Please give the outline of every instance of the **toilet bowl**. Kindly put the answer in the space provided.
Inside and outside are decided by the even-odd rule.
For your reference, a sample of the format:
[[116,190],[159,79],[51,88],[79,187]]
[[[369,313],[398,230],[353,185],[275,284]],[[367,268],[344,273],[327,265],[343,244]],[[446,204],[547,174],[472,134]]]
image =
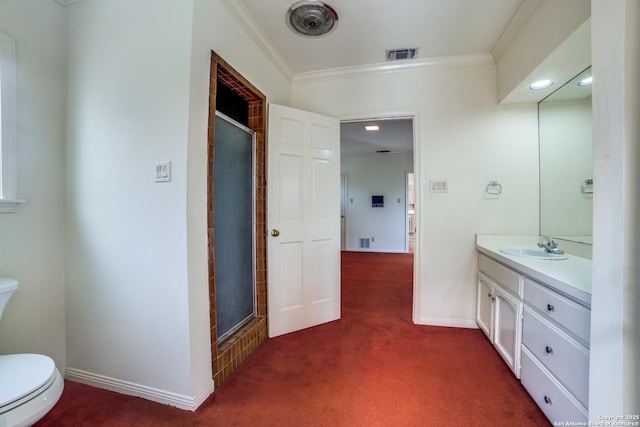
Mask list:
[[[10,355],[0,355],[0,427],[15,427],[30,426],[43,417],[58,402],[63,390],[64,382],[52,359],[45,355],[33,354],[14,354]],[[2,316],[2,312],[11,295],[18,288],[18,282],[12,279],[6,279],[0,278],[0,319]]]
[[0,377],[2,381],[0,388],[0,427],[7,427],[30,426],[40,419],[51,410],[61,396],[63,389],[63,380],[52,359],[44,355],[32,354],[0,355]]

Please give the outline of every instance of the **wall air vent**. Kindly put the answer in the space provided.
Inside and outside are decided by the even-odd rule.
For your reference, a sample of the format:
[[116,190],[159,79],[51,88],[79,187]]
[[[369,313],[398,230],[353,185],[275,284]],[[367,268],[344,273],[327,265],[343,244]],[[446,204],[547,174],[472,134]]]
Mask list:
[[394,49],[386,51],[386,60],[389,61],[412,59],[416,58],[418,53],[418,48],[404,48],[402,49]]

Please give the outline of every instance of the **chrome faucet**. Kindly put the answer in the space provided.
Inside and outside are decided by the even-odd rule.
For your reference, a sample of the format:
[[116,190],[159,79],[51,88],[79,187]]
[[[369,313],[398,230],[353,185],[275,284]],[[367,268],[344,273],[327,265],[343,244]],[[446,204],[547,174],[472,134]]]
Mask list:
[[542,243],[538,243],[537,247],[543,248],[547,253],[560,254],[564,254],[564,251],[558,248],[556,242],[552,240],[552,238],[551,237],[547,235],[543,235],[542,238],[545,241]]

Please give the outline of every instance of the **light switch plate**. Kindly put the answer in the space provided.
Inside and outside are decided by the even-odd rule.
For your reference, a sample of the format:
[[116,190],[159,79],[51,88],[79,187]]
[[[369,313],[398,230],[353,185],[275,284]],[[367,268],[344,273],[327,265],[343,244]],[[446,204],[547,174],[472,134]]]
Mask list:
[[447,193],[448,191],[448,181],[446,180],[430,180],[430,192],[435,193]]
[[155,182],[167,182],[171,181],[171,161],[165,162],[159,162],[155,164]]

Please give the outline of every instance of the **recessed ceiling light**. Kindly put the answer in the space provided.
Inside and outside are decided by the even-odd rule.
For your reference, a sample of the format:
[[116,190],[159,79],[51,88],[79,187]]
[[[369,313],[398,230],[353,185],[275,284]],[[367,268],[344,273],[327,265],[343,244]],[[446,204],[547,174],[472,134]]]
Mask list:
[[591,86],[592,84],[592,78],[591,76],[581,80],[578,84],[578,86]]
[[540,80],[533,83],[528,87],[532,90],[538,90],[545,89],[553,85],[554,82],[550,80],[546,79],[544,80]]
[[379,131],[379,126],[377,125],[366,125],[365,128],[366,131]]

